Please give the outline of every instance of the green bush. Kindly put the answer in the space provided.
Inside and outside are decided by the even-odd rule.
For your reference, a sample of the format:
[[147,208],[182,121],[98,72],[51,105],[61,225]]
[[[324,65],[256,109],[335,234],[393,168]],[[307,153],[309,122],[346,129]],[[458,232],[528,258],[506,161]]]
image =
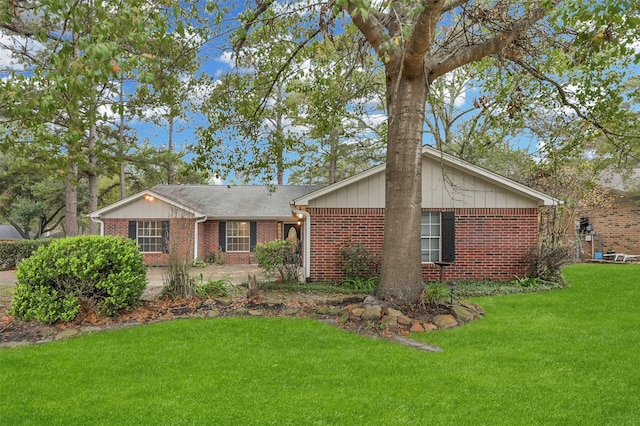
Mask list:
[[562,267],[570,262],[572,249],[568,246],[543,243],[529,250],[525,257],[525,261],[528,266],[527,277],[532,278],[537,278],[541,280],[559,283],[563,280],[561,272]]
[[214,297],[227,297],[239,291],[230,281],[228,276],[216,279],[209,278],[205,283],[201,273],[200,275],[200,283],[196,284],[195,291],[196,295],[203,298]]
[[281,280],[286,282],[290,281],[294,281],[298,279],[299,267],[300,263],[297,254],[293,253],[291,242],[286,240],[275,240],[256,245],[255,250],[255,254],[259,267],[264,270],[267,277],[272,277],[278,274]]
[[146,273],[141,254],[134,241],[115,237],[83,236],[57,240],[46,246],[42,246],[30,257],[20,263],[16,271],[17,283],[12,306],[10,313],[21,319],[34,319],[44,322],[52,323],[58,320],[69,321],[74,318],[79,310],[79,299],[88,300],[94,303],[102,315],[115,315],[119,309],[132,309],[139,305],[141,296],[146,284]]
[[351,244],[353,243],[348,243],[340,249],[341,268],[344,274],[345,280],[360,279],[368,279],[376,274],[375,260],[369,249],[361,243]]
[[446,284],[437,282],[439,283],[426,283],[424,289],[422,293],[421,300],[423,304],[428,305],[437,306],[442,304],[446,304],[454,298],[454,294],[452,292],[450,287]]
[[15,268],[21,261],[31,256],[39,246],[50,244],[52,240],[48,239],[38,239],[36,240],[21,240],[0,242],[0,270],[3,270]]

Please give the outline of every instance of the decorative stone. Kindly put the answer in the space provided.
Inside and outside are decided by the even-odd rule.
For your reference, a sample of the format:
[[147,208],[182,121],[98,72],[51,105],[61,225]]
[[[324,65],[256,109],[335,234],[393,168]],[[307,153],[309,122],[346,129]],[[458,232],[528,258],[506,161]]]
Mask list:
[[401,311],[390,307],[386,309],[387,316],[398,317],[403,314],[402,313]]
[[286,316],[294,316],[298,314],[299,313],[299,309],[295,308],[287,308],[283,310],[282,309],[282,314]]
[[410,331],[411,332],[417,332],[415,333],[425,332],[425,328],[417,321],[414,321],[411,326]]
[[206,317],[211,318],[220,316],[220,311],[216,309],[212,309],[208,311],[207,310]]
[[366,296],[361,305],[366,308],[366,307],[371,306],[377,306],[381,305],[382,302],[372,295],[367,295],[369,296]]
[[343,298],[331,297],[330,297],[320,301],[320,303],[328,305],[341,305],[343,302]]
[[434,324],[430,323],[426,322],[428,323],[423,323],[422,325],[424,328],[426,332],[434,331],[438,329],[438,327]]
[[383,330],[387,330],[396,331],[398,326],[397,317],[395,317],[387,315],[383,317],[381,323],[381,327]]
[[433,318],[433,322],[437,327],[439,329],[445,329],[452,328],[458,326],[458,323],[453,315],[446,314],[444,315],[439,315]]
[[80,329],[80,333],[90,333],[102,331],[102,328],[97,326],[82,326]]
[[78,334],[78,330],[72,329],[67,329],[57,333],[54,339],[56,340],[60,340],[72,337],[77,335]]
[[397,316],[397,322],[402,325],[410,325],[413,321],[412,319],[403,314]]
[[264,314],[264,310],[260,309],[250,309],[252,310],[248,310],[248,314],[252,316],[263,316]]
[[381,318],[382,314],[382,307],[378,305],[374,305],[372,306],[366,307],[364,311],[361,316],[362,320],[378,320]]
[[351,309],[349,312],[349,317],[351,320],[358,321],[361,319],[363,314],[365,310],[364,308],[359,308],[358,307]]
[[271,309],[277,308],[281,308],[284,304],[281,300],[265,300],[261,305]]
[[326,315],[335,316],[340,315],[341,311],[341,307],[331,306],[321,306],[316,309],[316,313],[320,315]]
[[474,313],[466,308],[460,305],[454,305],[451,309],[451,311],[454,317],[459,321],[464,322],[468,322],[474,319]]

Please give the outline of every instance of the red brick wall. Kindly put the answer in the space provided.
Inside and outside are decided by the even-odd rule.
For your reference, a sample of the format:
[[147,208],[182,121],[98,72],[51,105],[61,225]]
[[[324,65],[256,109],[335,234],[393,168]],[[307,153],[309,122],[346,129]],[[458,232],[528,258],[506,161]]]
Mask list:
[[[193,259],[194,237],[194,219],[170,219],[170,244],[169,248],[171,252],[177,252],[179,256],[183,256]],[[211,253],[218,255],[219,237],[219,221],[214,220],[198,224],[198,258],[206,261]],[[271,241],[280,237],[278,233],[278,221],[257,221],[257,243]],[[105,219],[105,235],[118,235],[128,238],[128,219]],[[249,252],[224,252],[222,262],[230,264],[246,264],[255,263],[254,254]],[[149,265],[167,265],[169,258],[169,253],[144,253],[144,262]],[[167,219],[144,219],[161,221]]]
[[[170,224],[169,229],[170,238],[169,245],[169,250],[176,253],[181,257],[185,257],[190,259],[193,257],[194,237],[194,219],[177,218],[173,219],[169,219]],[[104,219],[104,235],[118,235],[128,239],[128,229],[129,219]],[[158,266],[167,264],[169,259],[169,253],[143,253],[144,262],[148,265]],[[143,220],[156,221],[164,221],[168,219],[160,218],[150,218]]]
[[[630,199],[623,197],[618,197],[610,207],[588,211],[581,214],[582,217],[587,217],[596,234],[594,245],[594,251],[599,251],[599,241],[600,237],[602,241],[602,250],[604,254],[609,250],[617,253],[640,254],[640,204]],[[582,235],[582,244],[583,254],[582,258],[592,258],[592,247],[591,242],[586,242]]]
[[[517,276],[524,276],[526,269],[523,259],[527,251],[537,244],[538,234],[538,209],[455,209],[456,221],[456,263],[444,269],[444,280],[461,279],[482,279],[509,280]],[[339,250],[344,244],[361,242],[366,245],[375,256],[381,256],[382,252],[384,225],[384,209],[346,209],[310,208],[311,220],[311,278],[315,281],[339,280],[343,278],[340,268]],[[423,264],[423,275],[426,280],[439,280],[439,268],[433,264]]]

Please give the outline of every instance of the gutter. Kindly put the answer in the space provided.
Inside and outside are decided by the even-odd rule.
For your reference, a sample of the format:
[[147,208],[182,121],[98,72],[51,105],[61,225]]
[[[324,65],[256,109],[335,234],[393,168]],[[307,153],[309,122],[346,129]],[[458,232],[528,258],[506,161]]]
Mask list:
[[100,236],[104,236],[104,222],[98,218],[100,217],[98,216],[93,216],[89,215],[89,217],[92,222],[100,224]]
[[196,220],[194,224],[194,260],[199,258],[198,257],[198,235],[199,237],[198,229],[198,225],[203,222],[207,221],[208,217],[205,215],[200,219]]
[[289,206],[294,214],[301,214],[305,217],[304,224],[304,236],[303,234],[304,247],[303,252],[304,250],[304,268],[305,282],[311,282],[310,273],[310,268],[311,230],[311,219],[310,214],[306,211],[298,209],[294,206],[292,201]]

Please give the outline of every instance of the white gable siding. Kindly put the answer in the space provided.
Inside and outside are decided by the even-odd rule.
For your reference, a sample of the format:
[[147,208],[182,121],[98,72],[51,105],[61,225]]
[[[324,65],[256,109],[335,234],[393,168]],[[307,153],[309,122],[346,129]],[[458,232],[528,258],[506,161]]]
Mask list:
[[384,191],[385,185],[384,181],[385,175],[383,171],[352,183],[337,190],[313,199],[310,204],[311,207],[330,208],[346,207],[353,208],[369,208],[384,207]]
[[[483,178],[447,165],[442,165],[438,160],[423,156],[423,164],[422,171],[423,175],[422,204],[423,208],[533,208],[538,207],[537,201],[523,196],[506,188],[490,182]],[[311,200],[308,207],[325,208],[384,208],[385,198],[384,190],[385,186],[385,171],[379,172]]]
[[422,171],[423,175],[422,204],[424,208],[529,208],[538,206],[536,201],[522,196],[510,190],[468,173],[448,166],[443,166],[436,160],[423,157]]
[[101,215],[101,219],[160,219],[183,218],[193,218],[192,214],[169,204],[161,200],[157,199],[150,201],[140,198],[118,208],[107,212]]

